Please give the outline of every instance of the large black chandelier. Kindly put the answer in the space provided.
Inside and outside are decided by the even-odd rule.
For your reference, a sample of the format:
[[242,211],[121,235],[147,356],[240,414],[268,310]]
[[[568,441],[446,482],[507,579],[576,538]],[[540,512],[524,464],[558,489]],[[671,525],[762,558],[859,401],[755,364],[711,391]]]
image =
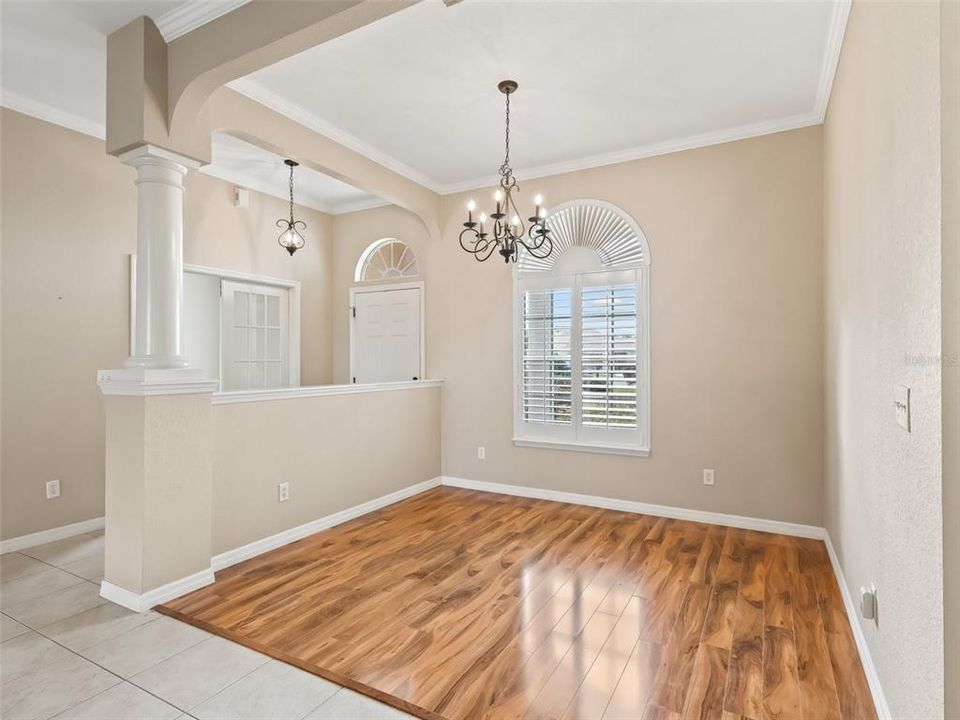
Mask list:
[[461,247],[481,262],[487,260],[495,250],[504,258],[504,262],[517,261],[521,246],[534,257],[543,259],[549,256],[553,249],[553,243],[546,225],[546,209],[542,207],[542,197],[538,194],[535,199],[535,209],[533,215],[524,223],[516,206],[514,195],[520,190],[510,165],[510,95],[518,89],[518,82],[505,80],[498,83],[498,88],[506,97],[505,158],[499,170],[500,178],[499,187],[494,196],[496,204],[495,212],[490,215],[492,226],[487,230],[487,215],[481,212],[478,222],[474,220],[475,201],[471,199],[468,204],[468,214],[459,238]]
[[289,167],[289,219],[283,218],[276,221],[276,226],[282,230],[277,241],[291,256],[299,249],[303,247],[305,243],[303,232],[306,228],[305,221],[294,219],[294,169],[300,164],[290,159],[285,159],[284,163]]

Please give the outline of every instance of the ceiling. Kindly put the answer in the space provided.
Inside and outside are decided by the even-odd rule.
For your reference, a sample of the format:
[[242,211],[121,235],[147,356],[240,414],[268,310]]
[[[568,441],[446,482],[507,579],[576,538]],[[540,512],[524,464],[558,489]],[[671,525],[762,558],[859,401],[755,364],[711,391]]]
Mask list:
[[512,101],[511,158],[520,179],[821,122],[849,6],[834,2],[604,2],[588,0],[543,2],[467,0],[452,6],[429,0],[259,71],[233,85],[238,89],[443,193],[490,183],[503,158],[503,97],[495,86],[506,77],[520,82]]
[[[106,86],[105,82],[106,36],[144,13],[154,19],[168,40],[242,4],[241,0],[200,1],[166,0],[96,0],[52,2],[41,0],[1,0],[0,11],[0,39],[3,43],[0,82],[2,105],[98,137],[104,137]],[[285,200],[288,196],[288,170],[276,154],[218,132],[213,137],[213,162],[201,170],[205,173]],[[382,201],[347,184],[308,168],[299,168],[296,175],[296,204],[334,214],[383,205]]]
[[[796,2],[696,2],[467,0],[448,7],[438,0],[426,1],[234,82],[232,87],[437,191],[448,192],[490,184],[503,157],[503,96],[496,90],[497,81],[509,77],[521,83],[512,100],[511,161],[520,179],[653,155],[817,123],[823,120],[849,7],[847,0]],[[153,17],[168,40],[242,4],[245,0],[90,0],[86,1],[2,0],[2,104],[102,138],[105,120],[105,36],[143,13]],[[225,136],[217,136],[212,174],[285,198],[286,179],[275,155]],[[307,204],[334,213],[376,202],[374,198],[314,171],[303,171],[297,186]]]
[[[283,198],[288,198],[289,168],[283,164],[284,158],[257,146],[226,134],[213,133],[213,162],[202,169],[204,173],[241,185],[250,189]],[[350,185],[304,166],[295,169],[295,200],[297,204],[333,214],[350,212],[389,204]]]

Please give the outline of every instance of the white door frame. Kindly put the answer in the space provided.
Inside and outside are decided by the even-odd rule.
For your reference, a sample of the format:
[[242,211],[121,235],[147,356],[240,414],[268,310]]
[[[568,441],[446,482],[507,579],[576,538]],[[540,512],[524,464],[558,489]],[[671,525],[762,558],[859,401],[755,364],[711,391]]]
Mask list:
[[[289,291],[288,323],[289,327],[288,342],[288,386],[293,387],[300,387],[300,344],[301,326],[300,321],[301,281],[199,265],[183,264],[183,272],[214,276],[223,279],[284,288]],[[135,334],[135,300],[137,255],[132,253],[129,257],[130,285],[130,352],[132,356]],[[222,336],[219,340],[220,352],[220,389],[223,382]]]
[[425,290],[423,281],[410,281],[412,282],[386,283],[371,285],[358,285],[349,287],[349,307],[348,305],[350,334],[349,343],[349,379],[350,384],[355,377],[354,366],[355,321],[354,309],[356,305],[355,298],[357,294],[398,290],[419,289],[419,341],[420,345],[419,380],[425,380]]

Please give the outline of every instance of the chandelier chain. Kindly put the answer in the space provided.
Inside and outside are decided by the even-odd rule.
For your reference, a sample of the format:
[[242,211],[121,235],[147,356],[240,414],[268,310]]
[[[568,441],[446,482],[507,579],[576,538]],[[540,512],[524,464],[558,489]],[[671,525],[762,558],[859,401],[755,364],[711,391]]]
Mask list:
[[289,207],[291,222],[293,221],[294,213],[294,167],[292,164],[290,167],[289,186]]
[[512,170],[510,166],[510,93],[506,93],[506,111],[505,134],[505,157],[500,169],[501,176],[507,176],[512,175]]

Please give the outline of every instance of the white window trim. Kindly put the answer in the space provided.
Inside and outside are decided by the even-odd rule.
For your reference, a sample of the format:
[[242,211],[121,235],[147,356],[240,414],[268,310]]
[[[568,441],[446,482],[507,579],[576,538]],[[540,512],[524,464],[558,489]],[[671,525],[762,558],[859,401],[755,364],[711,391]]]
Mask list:
[[[557,274],[539,273],[522,276],[514,268],[513,357],[513,387],[514,425],[513,442],[515,446],[641,456],[649,456],[651,445],[650,418],[650,349],[649,334],[650,322],[649,265],[573,274]],[[538,431],[523,421],[522,392],[522,360],[519,350],[523,342],[523,290],[533,285],[540,285],[545,288],[564,285],[563,280],[576,289],[575,296],[579,301],[580,278],[584,276],[617,274],[624,271],[636,272],[638,303],[643,307],[638,307],[637,350],[638,365],[637,372],[637,420],[638,442],[622,444],[580,439],[565,439],[549,436],[549,431]],[[572,337],[576,333],[571,329],[571,358],[579,354],[579,338]],[[577,406],[580,393],[579,380],[574,377],[572,402]],[[579,318],[579,307],[573,307],[574,316]],[[581,327],[579,321],[574,326]]]
[[375,285],[367,284],[349,287],[348,313],[349,311],[349,372],[350,378],[355,377],[354,366],[354,351],[355,325],[353,311],[356,305],[355,298],[357,294],[364,293],[413,289],[419,289],[419,314],[420,330],[419,337],[420,351],[419,376],[420,380],[426,379],[425,362],[425,339],[426,335],[425,314],[425,287],[423,281],[409,281],[405,282],[388,282]]
[[[300,308],[301,304],[301,282],[294,280],[199,265],[183,264],[183,272],[214,276],[223,279],[283,288],[289,290],[288,321],[289,325],[288,350],[288,386],[295,388],[301,385],[301,362],[300,358],[301,338]],[[134,354],[135,323],[136,271],[137,255],[132,253],[129,257],[130,287],[130,355]],[[220,388],[222,392],[223,375],[222,366],[222,338],[220,338]]]
[[[637,350],[637,427],[640,440],[636,443],[621,444],[579,439],[566,439],[530,432],[532,425],[523,422],[522,391],[522,362],[520,350],[523,345],[523,303],[522,290],[538,284],[545,288],[562,286],[561,278],[571,278],[570,272],[520,272],[517,266],[513,266],[513,398],[514,420],[513,445],[523,447],[648,457],[652,447],[651,418],[652,389],[651,384],[651,351],[650,256],[642,230],[624,213],[625,217],[636,226],[636,231],[644,245],[645,262],[572,274],[576,282],[571,287],[580,287],[579,277],[597,273],[614,274],[623,270],[636,272],[638,287],[637,298],[642,307],[638,307]],[[576,200],[557,206],[556,210],[578,203],[590,203],[608,207],[623,214],[623,211],[608,203],[594,200]],[[578,352],[580,338],[571,337],[571,358]],[[576,406],[581,390],[578,382],[573,382],[573,401]],[[579,314],[579,307],[571,310]]]
[[382,278],[374,280],[364,280],[362,276],[366,265],[372,255],[385,245],[394,242],[402,244],[414,256],[414,262],[417,267],[417,273],[410,275],[400,276],[395,280],[401,280],[405,282],[409,282],[408,278],[420,276],[419,267],[419,258],[410,245],[405,241],[395,237],[385,237],[371,243],[361,254],[355,266],[354,273],[354,283],[376,283],[391,282],[393,278]]

